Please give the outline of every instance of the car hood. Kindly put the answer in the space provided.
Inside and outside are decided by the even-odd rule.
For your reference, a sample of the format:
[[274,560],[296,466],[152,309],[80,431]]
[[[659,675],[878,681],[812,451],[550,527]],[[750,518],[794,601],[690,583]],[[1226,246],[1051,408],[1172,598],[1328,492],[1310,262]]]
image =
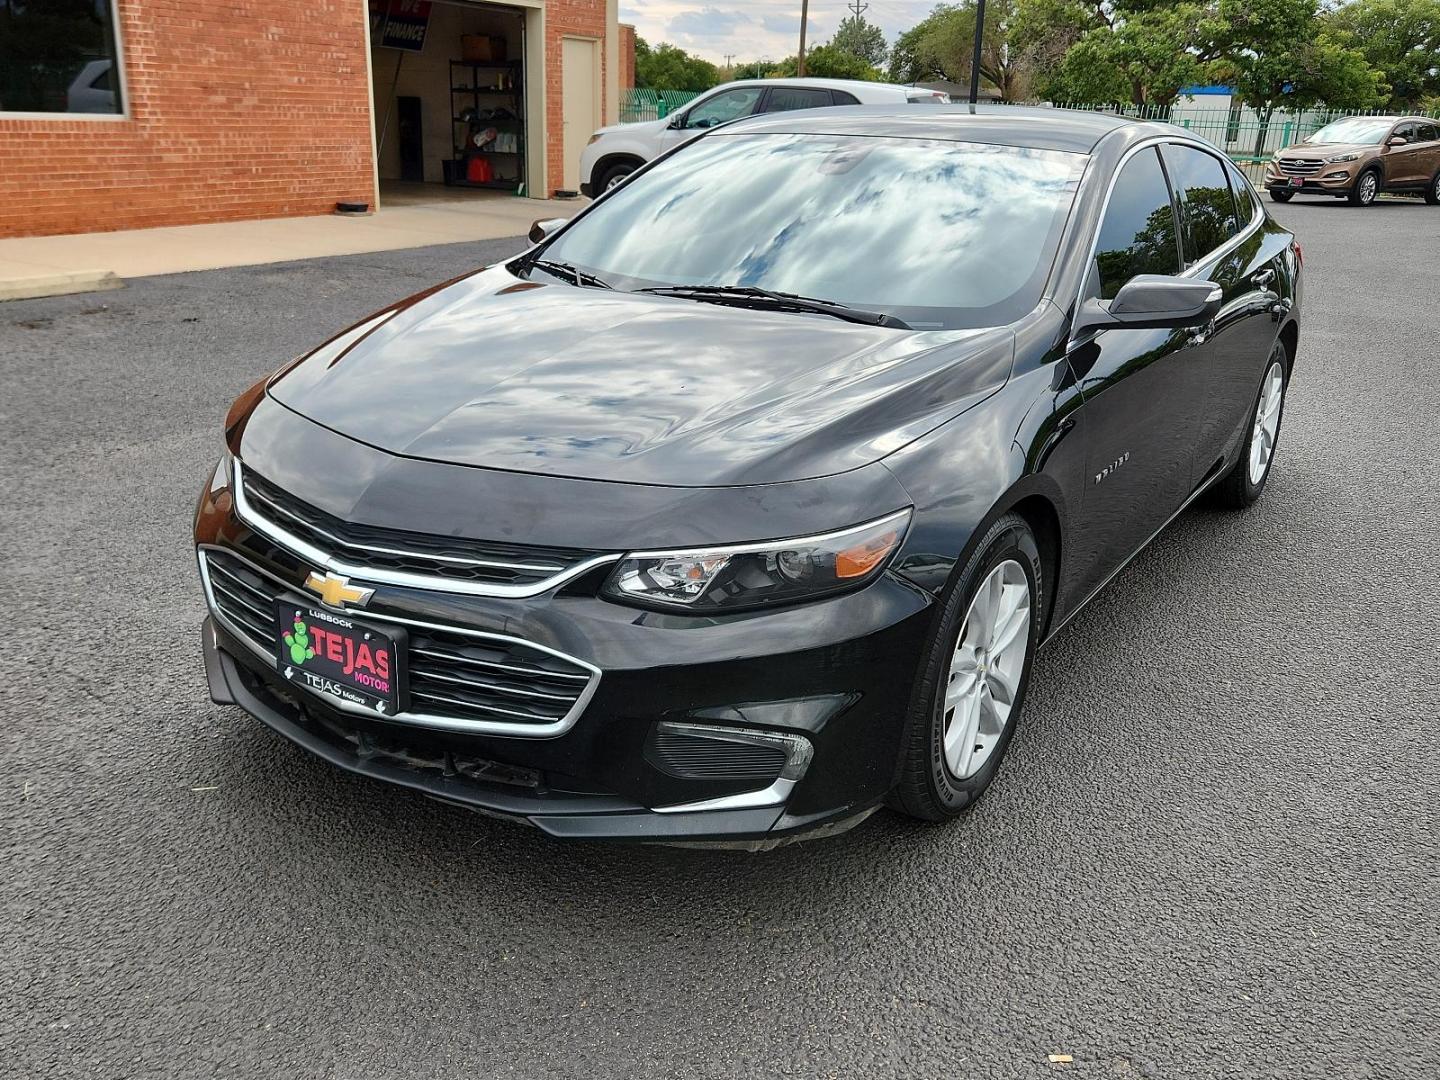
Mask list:
[[1295,156],[1307,156],[1320,155],[1331,156],[1347,153],[1361,153],[1369,151],[1376,151],[1380,148],[1373,144],[1314,143],[1302,142],[1282,150],[1279,156],[1283,158]]
[[644,133],[657,132],[665,129],[669,122],[669,118],[662,118],[657,120],[618,124],[605,126],[595,129],[594,135],[604,135],[620,132],[636,135]]
[[808,316],[521,280],[497,266],[412,298],[346,331],[295,364],[270,385],[269,395],[288,408],[332,430],[390,453],[438,462],[583,479],[698,487],[780,482],[836,474],[876,461],[996,392],[1009,375],[1014,348],[1010,329],[910,332]]

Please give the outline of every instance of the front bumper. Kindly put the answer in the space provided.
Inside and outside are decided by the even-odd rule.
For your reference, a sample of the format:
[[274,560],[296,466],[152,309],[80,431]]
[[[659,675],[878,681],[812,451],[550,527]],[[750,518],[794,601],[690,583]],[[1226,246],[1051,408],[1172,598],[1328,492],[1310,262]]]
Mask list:
[[1264,184],[1267,190],[1284,190],[1296,194],[1323,194],[1337,196],[1349,195],[1359,171],[1344,165],[1333,165],[1323,169],[1316,175],[1302,177],[1303,183],[1297,187],[1292,185],[1292,177],[1279,171],[1273,164],[1266,166]]
[[[268,657],[212,607],[204,630],[206,665],[213,700],[239,706],[291,740],[342,768],[494,815],[527,822],[554,836],[661,842],[723,842],[762,847],[792,836],[847,826],[877,807],[892,785],[913,678],[930,620],[931,594],[888,574],[857,592],[787,609],[714,618],[638,611],[572,587],[525,599],[468,596],[381,586],[358,620],[369,614],[505,635],[553,648],[600,670],[598,681],[574,724],[553,737],[510,737],[453,730],[334,707],[332,700],[284,680]],[[653,751],[656,727],[664,723],[796,736],[810,748],[808,764],[794,783],[728,779],[721,775],[678,776],[656,764]],[[313,566],[252,531],[234,514],[228,490],[210,490],[202,498],[195,536],[204,549],[229,553],[296,594]]]

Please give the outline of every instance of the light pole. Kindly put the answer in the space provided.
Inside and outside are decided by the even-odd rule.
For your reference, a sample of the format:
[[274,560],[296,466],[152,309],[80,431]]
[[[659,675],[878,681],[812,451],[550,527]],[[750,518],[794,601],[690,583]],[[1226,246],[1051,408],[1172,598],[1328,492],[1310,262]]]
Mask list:
[[[977,0],[975,22],[974,42],[972,64],[970,76],[970,89],[969,100],[972,105],[977,103],[978,99],[985,5],[985,0]],[[802,42],[803,40],[803,25],[802,27]]]
[[808,0],[802,0],[801,21],[796,75],[802,78],[805,74],[805,61],[806,33],[808,18]]

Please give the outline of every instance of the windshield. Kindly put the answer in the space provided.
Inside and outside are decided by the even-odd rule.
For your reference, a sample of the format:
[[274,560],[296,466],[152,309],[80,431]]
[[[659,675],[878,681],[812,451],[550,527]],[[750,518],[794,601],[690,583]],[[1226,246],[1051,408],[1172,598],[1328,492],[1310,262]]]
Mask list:
[[1310,136],[1306,141],[1318,144],[1328,143],[1343,144],[1380,144],[1390,130],[1394,122],[1393,118],[1353,117],[1336,121],[1323,127]]
[[703,138],[612,193],[558,236],[541,257],[596,274],[617,290],[676,285],[748,286],[811,297],[896,316],[915,329],[988,326],[1011,322],[1035,306],[1040,298],[1086,157],[1062,152],[908,138],[736,133]]

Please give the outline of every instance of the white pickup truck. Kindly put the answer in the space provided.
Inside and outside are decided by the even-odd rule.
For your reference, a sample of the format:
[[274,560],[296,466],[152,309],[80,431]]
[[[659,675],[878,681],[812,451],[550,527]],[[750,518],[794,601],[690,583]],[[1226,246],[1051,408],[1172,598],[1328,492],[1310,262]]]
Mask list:
[[843,105],[915,103],[944,104],[951,100],[946,93],[920,87],[874,82],[817,78],[788,78],[739,81],[723,84],[699,96],[669,116],[658,120],[607,126],[595,131],[582,155],[580,165],[580,193],[592,197],[598,195],[653,158],[695,135],[697,131],[753,114]]

